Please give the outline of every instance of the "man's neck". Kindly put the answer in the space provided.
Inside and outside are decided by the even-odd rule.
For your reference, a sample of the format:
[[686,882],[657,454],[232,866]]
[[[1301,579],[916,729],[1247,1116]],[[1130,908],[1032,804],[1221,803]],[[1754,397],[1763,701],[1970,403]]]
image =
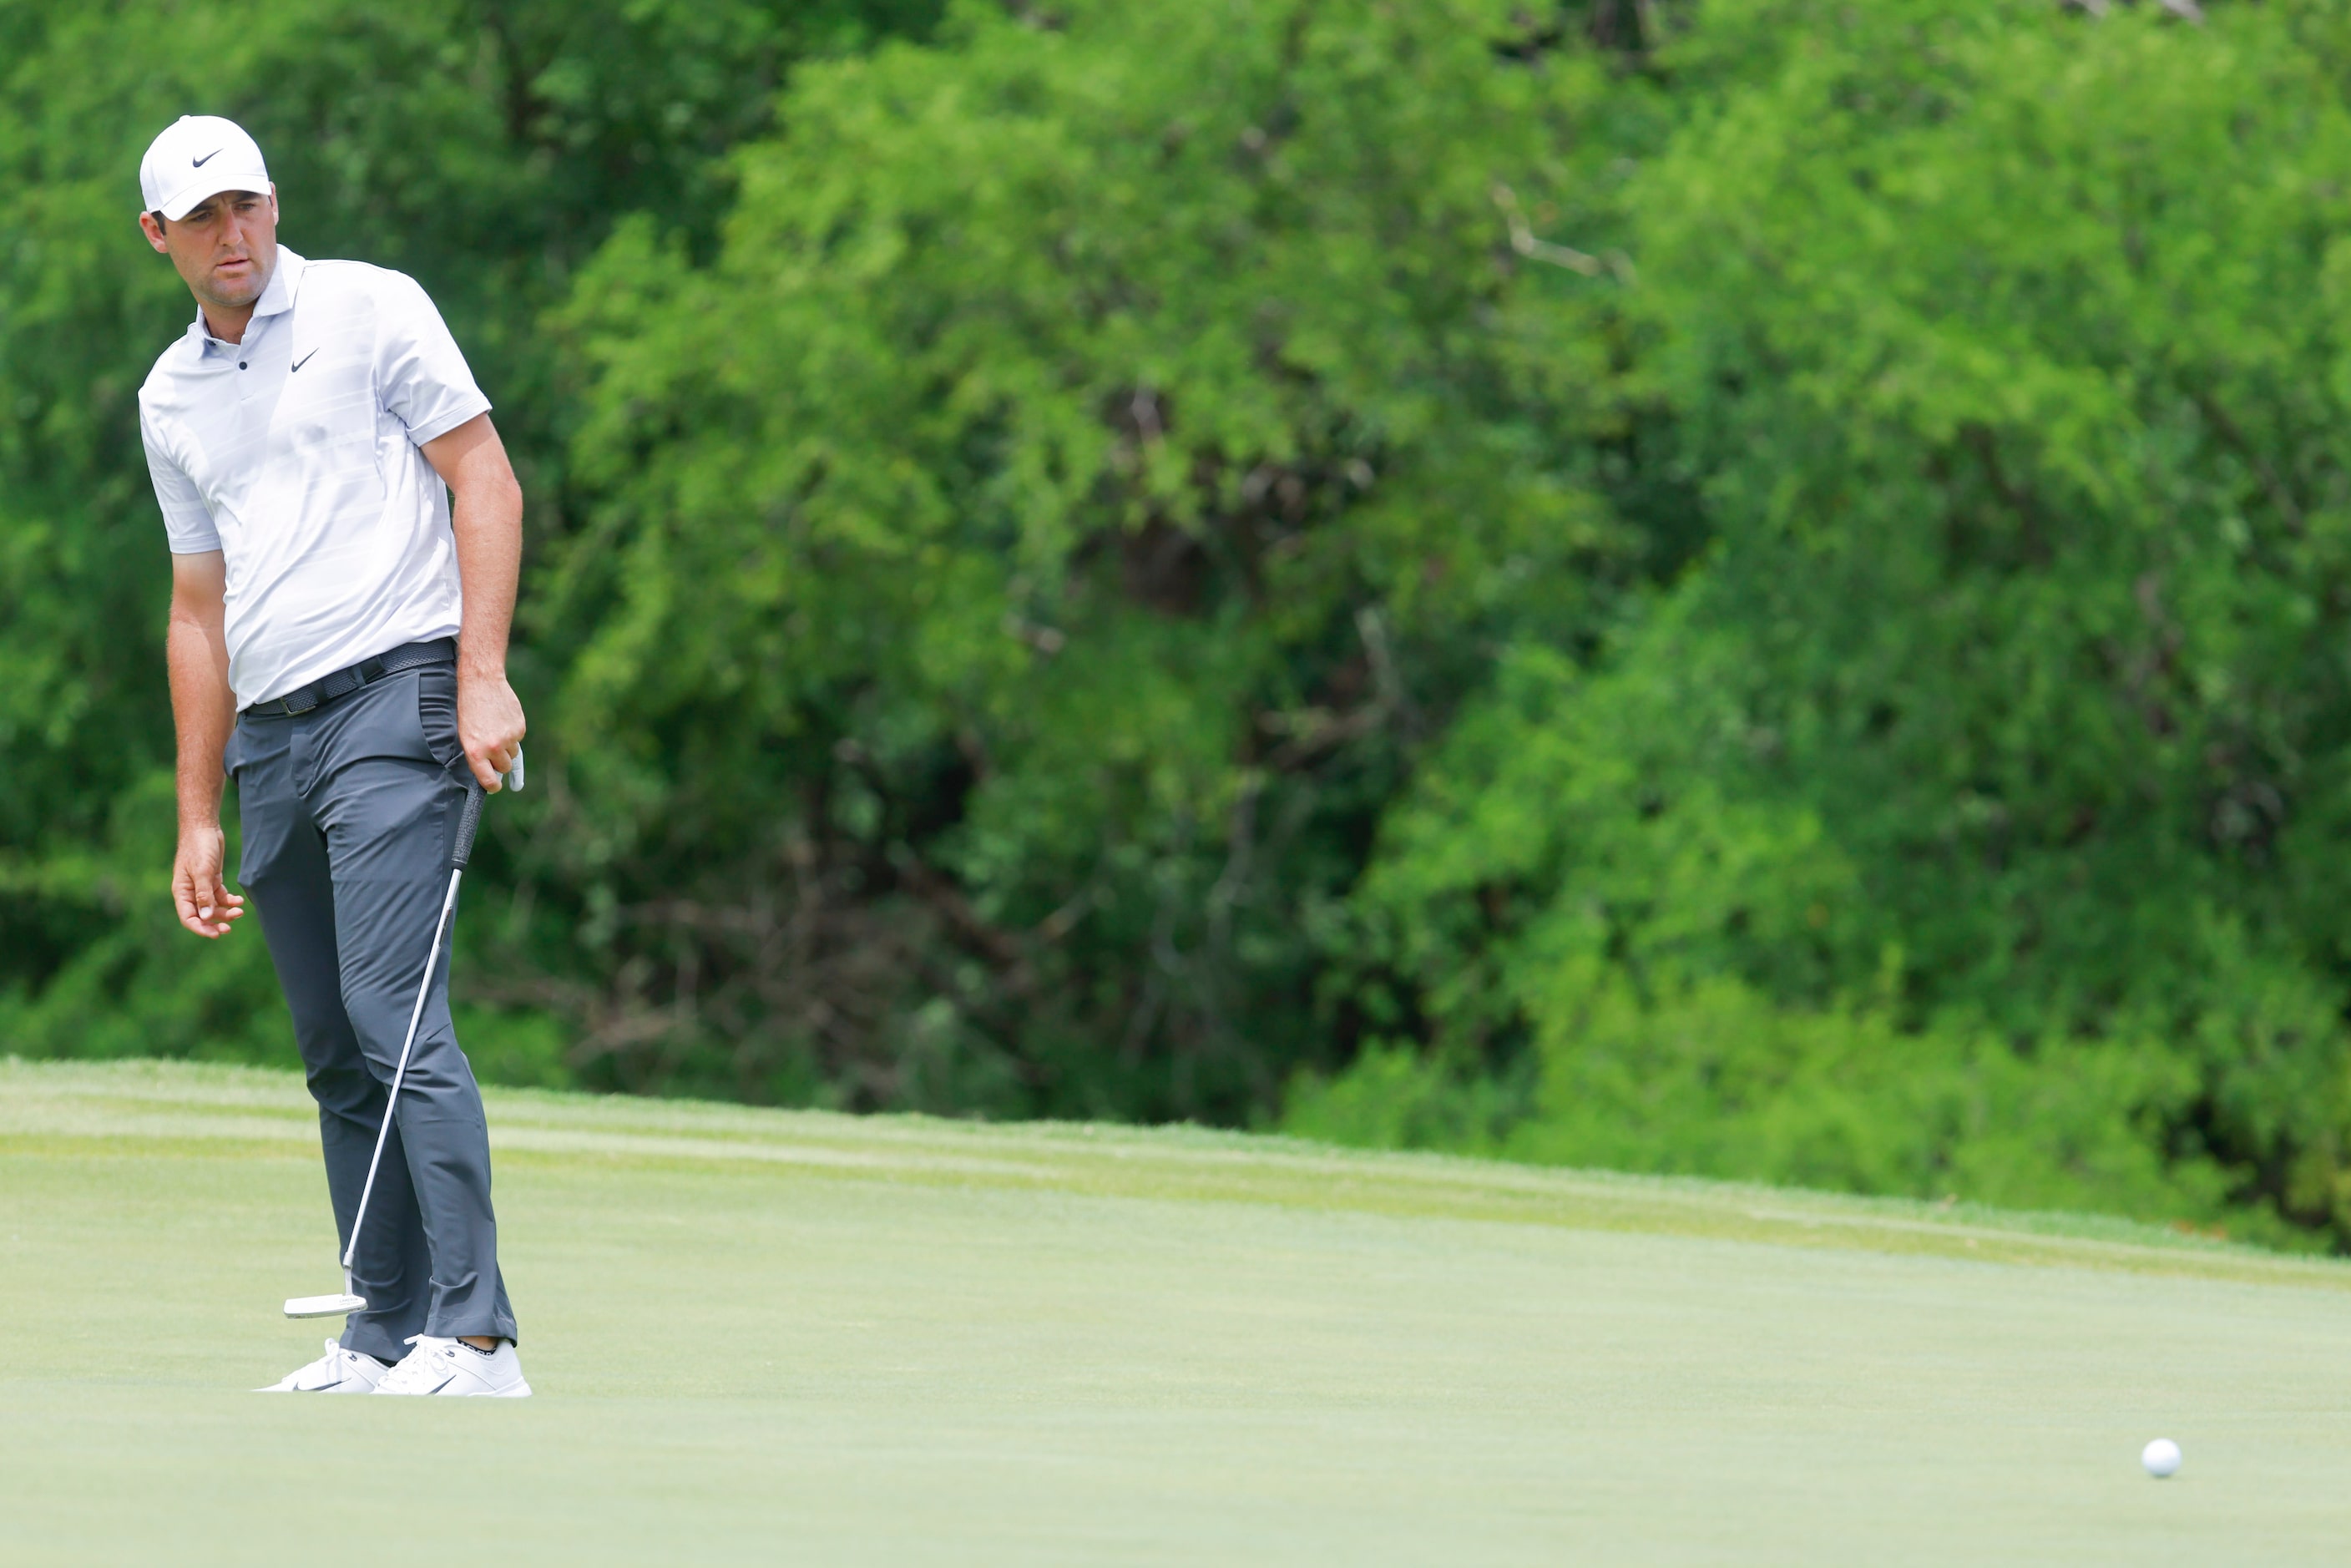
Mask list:
[[240,343],[272,281],[283,257],[272,256],[261,278],[261,287],[251,300],[240,306],[224,304],[199,298],[200,311],[208,332],[218,340],[232,344]]
[[208,332],[216,340],[232,344],[239,343],[258,305],[258,297],[255,301],[241,307],[225,307],[208,302],[201,302],[200,308]]

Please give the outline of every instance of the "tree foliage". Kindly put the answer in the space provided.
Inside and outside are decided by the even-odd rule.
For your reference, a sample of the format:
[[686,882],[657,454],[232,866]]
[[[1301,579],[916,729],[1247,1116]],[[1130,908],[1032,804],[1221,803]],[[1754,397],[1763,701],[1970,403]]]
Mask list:
[[1494,183],[1556,223],[1604,224],[1592,167],[1608,83],[1588,59],[1498,60],[1501,12],[1479,4],[1357,12],[1257,4],[1073,10],[1058,31],[974,9],[946,49],[900,48],[803,73],[789,101],[790,136],[745,152],[740,195],[715,264],[692,269],[648,221],[624,229],[582,283],[567,319],[597,388],[573,450],[598,500],[539,609],[548,622],[593,630],[566,664],[567,815],[533,872],[566,888],[565,929],[593,927],[616,985],[582,1006],[623,1081],[644,1071],[639,1040],[737,1092],[806,1092],[821,1082],[862,1103],[1232,1118],[1270,1103],[1286,1065],[1317,1057],[1319,943],[1414,744],[1479,663],[1479,639],[1537,617],[1583,624],[1632,549],[1587,483],[1596,443],[1621,426],[1613,295],[1526,267],[1511,251]]
[[534,716],[533,792],[496,811],[460,970],[469,1045],[492,1074],[805,1103],[1268,1122],[1353,1140],[2174,1216],[2279,1237],[2351,1239],[2350,908],[2332,850],[2351,825],[2351,488],[2331,437],[2348,395],[2351,35],[2326,5],[2067,7],[2035,0],[1709,0],[1708,5],[1204,4],[435,5],[393,23],[339,0],[61,13],[1,3],[0,152],[32,207],[0,269],[0,1034],[37,1051],[284,1052],[264,960],[174,941],[153,888],[168,858],[168,735],[153,637],[163,578],[130,395],[187,302],[129,227],[130,170],[152,129],[185,109],[239,114],[272,151],[298,248],[402,266],[435,291],[479,366],[532,493],[532,566],[515,668]]
[[1715,544],[1701,566],[1625,620],[1608,655],[1586,669],[1528,655],[1395,817],[1371,887],[1402,967],[1438,998],[1447,1031],[1482,1040],[1523,1025],[1541,1066],[1525,1124],[1480,1134],[1546,1157],[1781,1174],[1861,1187],[2255,1214],[2346,1232],[2344,910],[2351,488],[2339,455],[2351,150],[2340,26],[2316,8],[2232,13],[2208,30],[1924,1],[1865,7],[1834,35],[1795,26],[1801,7],[1719,4],[1686,54],[1690,75],[1716,87],[1635,194],[1645,307],[1672,335],[1656,361],[1705,479]]

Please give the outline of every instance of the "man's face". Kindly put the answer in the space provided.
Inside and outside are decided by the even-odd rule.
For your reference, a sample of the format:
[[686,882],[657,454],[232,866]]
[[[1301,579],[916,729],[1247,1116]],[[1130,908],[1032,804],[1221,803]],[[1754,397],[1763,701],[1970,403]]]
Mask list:
[[210,197],[180,219],[164,224],[152,213],[141,214],[141,223],[153,248],[170,256],[178,271],[201,303],[230,310],[249,307],[258,299],[276,267],[277,211],[273,187],[268,193],[226,192]]

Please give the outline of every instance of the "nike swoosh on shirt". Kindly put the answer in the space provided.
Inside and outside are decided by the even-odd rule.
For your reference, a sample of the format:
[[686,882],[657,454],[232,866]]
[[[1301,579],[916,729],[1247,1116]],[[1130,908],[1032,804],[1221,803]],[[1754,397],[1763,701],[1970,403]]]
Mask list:
[[319,350],[315,347],[310,352],[293,363],[290,368],[292,371],[298,371]]
[[216,149],[202,157],[192,158],[192,166],[200,168],[212,158],[224,149]]

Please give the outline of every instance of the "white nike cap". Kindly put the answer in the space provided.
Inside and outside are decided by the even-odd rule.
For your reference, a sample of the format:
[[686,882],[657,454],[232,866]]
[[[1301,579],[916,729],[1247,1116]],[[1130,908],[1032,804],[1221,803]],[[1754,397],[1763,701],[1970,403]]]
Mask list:
[[227,119],[213,116],[184,116],[157,136],[143,157],[140,170],[144,212],[160,212],[166,220],[176,221],[210,196],[227,191],[269,192],[271,183],[259,147],[243,129]]

